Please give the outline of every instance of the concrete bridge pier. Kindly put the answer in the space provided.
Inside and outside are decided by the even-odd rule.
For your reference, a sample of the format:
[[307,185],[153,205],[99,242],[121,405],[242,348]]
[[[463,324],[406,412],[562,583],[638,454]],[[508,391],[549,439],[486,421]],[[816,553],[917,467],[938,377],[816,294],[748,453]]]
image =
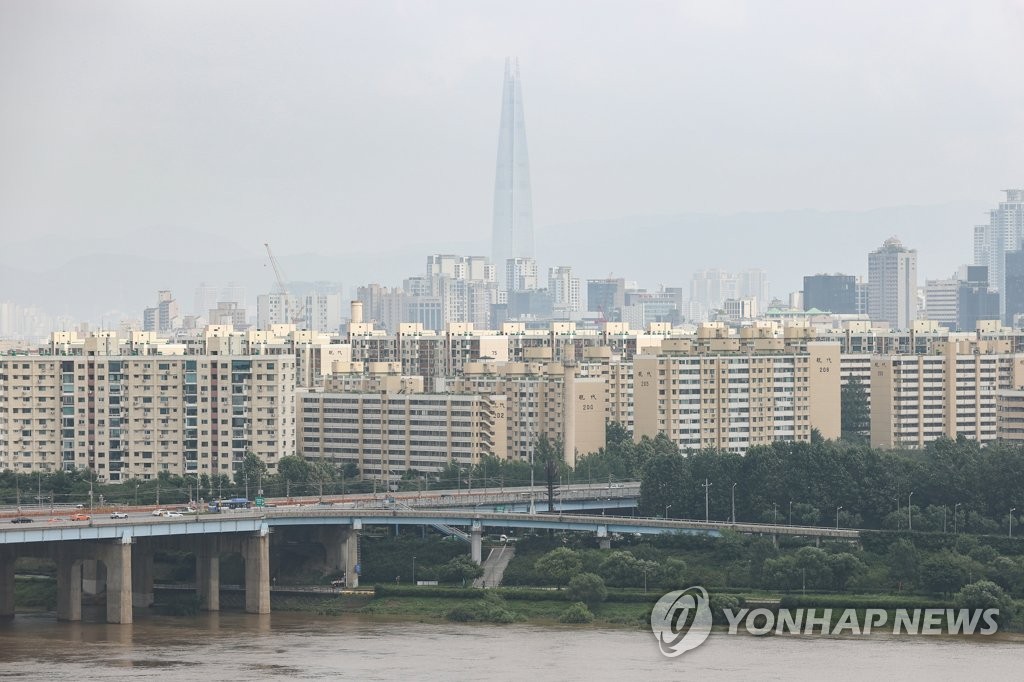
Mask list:
[[344,567],[346,579],[346,587],[351,588],[359,587],[359,572],[356,570],[359,563],[359,531],[355,528],[350,528],[345,533],[345,537],[343,550],[344,558]]
[[346,587],[358,587],[358,575],[356,569],[358,561],[358,530],[347,526],[332,525],[320,527],[317,531],[317,539],[324,548],[325,552],[325,570],[330,573],[345,572]]
[[245,600],[245,609],[247,613],[265,614],[270,613],[270,588],[269,529],[265,524],[256,534],[242,541],[242,550],[245,566],[245,579],[246,583]]
[[611,550],[611,540],[608,536],[603,538],[599,538],[598,543],[599,541],[599,548],[603,550]]
[[0,550],[0,619],[11,618],[15,615],[15,574],[14,570],[15,564],[15,557],[12,553]]
[[220,557],[217,538],[204,538],[196,554],[196,580],[200,601],[200,609],[208,611],[219,611],[220,581],[219,571],[220,567]]
[[55,556],[57,580],[57,619],[61,621],[80,621],[82,617],[81,605],[82,593],[82,561],[78,555],[77,548],[74,543],[63,543],[57,549]]
[[471,556],[472,561],[478,564],[482,564],[482,526],[476,522],[472,525],[470,534]]
[[126,535],[112,543],[98,545],[95,550],[98,559],[103,562],[106,568],[106,619],[108,623],[128,624],[133,622],[132,603],[132,553],[131,536]]

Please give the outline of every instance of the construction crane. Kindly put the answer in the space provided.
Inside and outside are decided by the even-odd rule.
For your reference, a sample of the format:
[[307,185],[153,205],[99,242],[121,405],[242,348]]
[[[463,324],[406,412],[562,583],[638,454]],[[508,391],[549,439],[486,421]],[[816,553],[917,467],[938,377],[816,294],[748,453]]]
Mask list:
[[278,287],[282,300],[282,306],[285,308],[284,313],[285,318],[287,319],[298,328],[302,328],[305,322],[304,318],[299,310],[293,310],[293,303],[291,295],[289,293],[284,274],[281,269],[277,260],[273,254],[269,243],[264,243],[272,267],[274,271]]
[[271,264],[275,274],[280,294],[288,295],[288,292],[284,275],[275,257],[272,252],[271,247],[269,243],[264,243]]

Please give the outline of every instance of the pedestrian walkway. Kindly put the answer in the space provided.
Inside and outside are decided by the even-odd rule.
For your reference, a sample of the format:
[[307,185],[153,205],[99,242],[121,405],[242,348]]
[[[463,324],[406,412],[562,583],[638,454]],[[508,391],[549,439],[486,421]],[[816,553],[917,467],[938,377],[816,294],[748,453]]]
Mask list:
[[474,587],[483,588],[490,588],[499,586],[502,580],[505,571],[509,563],[515,554],[515,547],[508,545],[504,545],[499,548],[492,548],[483,564],[484,574],[473,582]]

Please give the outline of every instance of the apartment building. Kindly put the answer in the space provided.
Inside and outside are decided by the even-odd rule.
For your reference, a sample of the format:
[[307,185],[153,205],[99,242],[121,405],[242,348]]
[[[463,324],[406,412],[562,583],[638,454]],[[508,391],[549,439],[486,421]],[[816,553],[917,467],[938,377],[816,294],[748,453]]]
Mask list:
[[751,446],[768,444],[777,440],[809,441],[812,429],[817,429],[825,438],[837,438],[840,433],[840,356],[838,343],[809,343],[805,353],[765,352],[695,354],[693,347],[677,339],[663,342],[662,352],[656,355],[638,355],[633,361],[634,434],[636,438],[664,433],[684,450],[711,448],[743,453]]
[[484,455],[507,459],[505,396],[442,394],[424,394],[337,392],[326,389],[299,392],[301,419],[300,454],[309,461],[324,460],[336,465],[355,462],[363,476],[390,481],[411,470],[422,473],[438,472],[452,462],[463,467],[477,464]]
[[86,339],[82,356],[29,355],[0,357],[0,468],[20,471],[92,469],[103,479],[114,482],[133,478],[150,479],[162,470],[176,475],[232,474],[248,451],[258,455],[273,472],[280,457],[295,453],[295,360],[289,356],[132,356],[104,352],[117,349],[116,339],[105,336]]
[[487,362],[466,363],[463,375],[445,381],[448,390],[458,393],[469,393],[504,397],[507,405],[507,450],[510,457],[529,460],[535,455],[538,439],[544,435],[551,443],[562,442],[565,461],[574,466],[577,457],[597,451],[605,446],[605,426],[609,412],[608,384],[603,378],[583,376],[576,365],[553,362]]
[[980,341],[952,341],[937,346],[930,354],[897,355],[880,355],[872,358],[870,383],[871,399],[871,444],[876,447],[897,448],[919,448],[941,437],[955,438],[962,436],[984,443],[994,440],[998,437],[997,403],[1000,392],[1006,392],[1003,411],[1008,416],[1013,406],[1013,392],[1024,388],[1024,354],[1001,352],[1002,344]]

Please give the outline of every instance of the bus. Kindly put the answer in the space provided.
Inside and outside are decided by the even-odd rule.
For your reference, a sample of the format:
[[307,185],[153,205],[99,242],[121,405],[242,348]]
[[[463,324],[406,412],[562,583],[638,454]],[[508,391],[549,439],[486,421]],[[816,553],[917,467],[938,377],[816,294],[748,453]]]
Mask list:
[[209,503],[209,512],[219,512],[225,509],[231,510],[251,508],[252,502],[246,498],[233,498],[224,500],[214,500]]

